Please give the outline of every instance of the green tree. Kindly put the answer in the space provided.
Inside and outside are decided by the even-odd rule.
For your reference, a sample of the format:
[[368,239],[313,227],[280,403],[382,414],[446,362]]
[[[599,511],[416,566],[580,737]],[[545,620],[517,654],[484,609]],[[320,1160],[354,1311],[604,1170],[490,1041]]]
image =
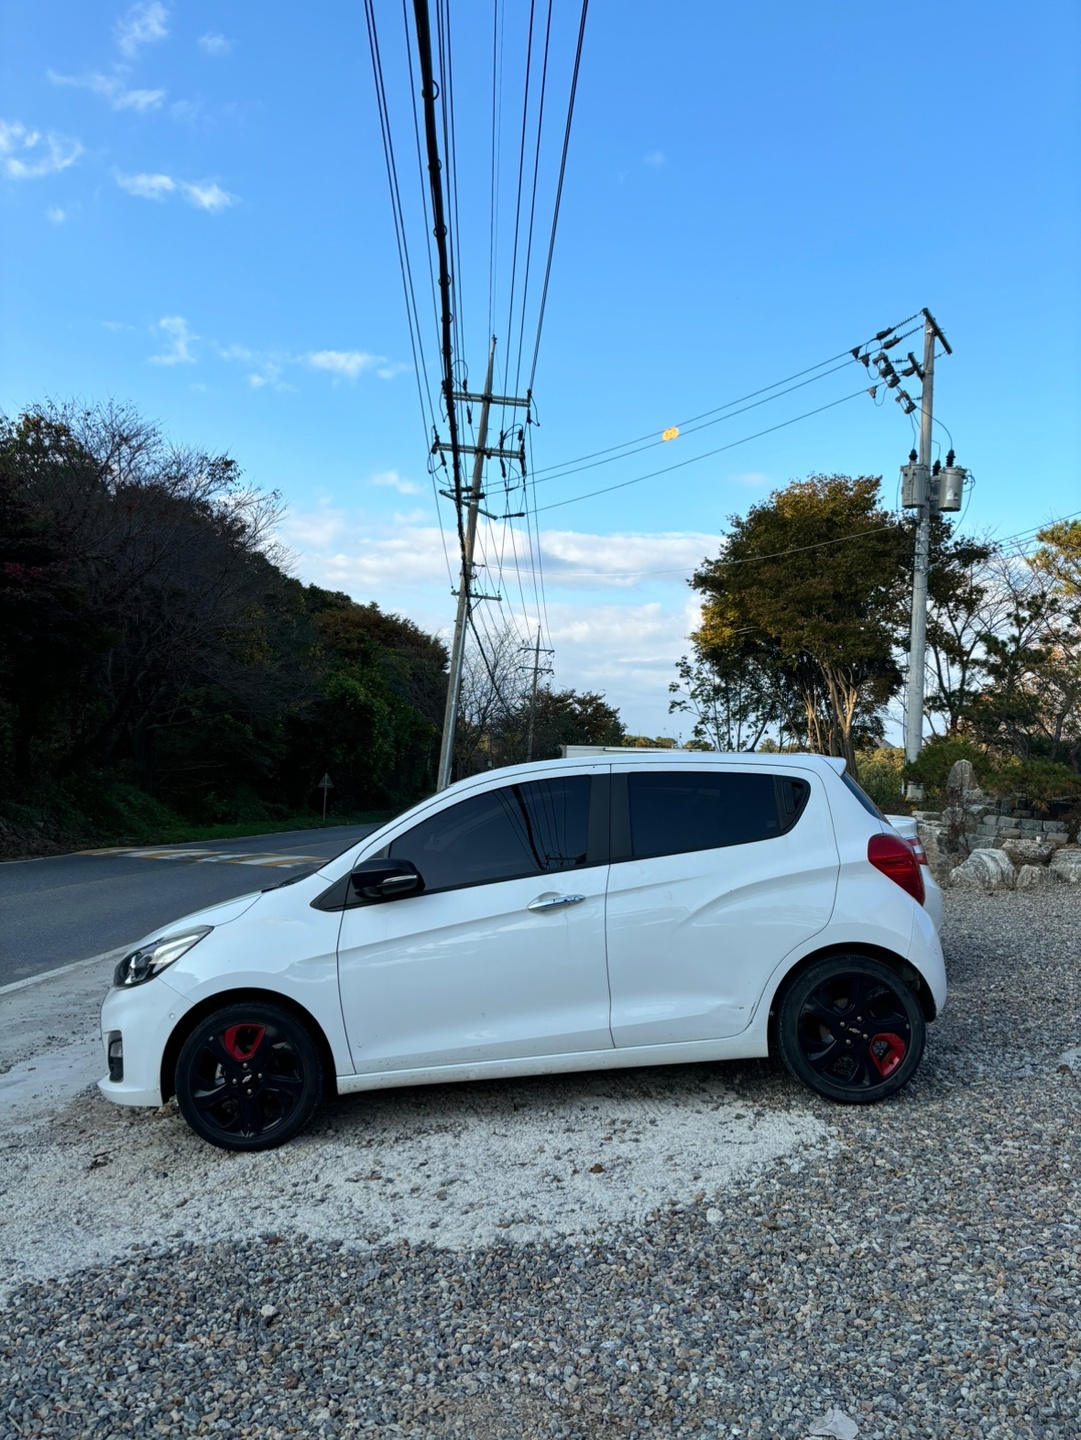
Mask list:
[[856,745],[881,737],[883,708],[900,687],[901,675],[895,656],[907,623],[905,606],[912,541],[905,524],[879,507],[879,479],[833,475],[794,482],[741,517],[734,517],[720,557],[700,567],[690,583],[704,598],[701,627],[692,637],[698,657],[721,677],[750,666],[762,676],[762,694],[790,732],[801,735],[809,749],[843,757],[854,774]]

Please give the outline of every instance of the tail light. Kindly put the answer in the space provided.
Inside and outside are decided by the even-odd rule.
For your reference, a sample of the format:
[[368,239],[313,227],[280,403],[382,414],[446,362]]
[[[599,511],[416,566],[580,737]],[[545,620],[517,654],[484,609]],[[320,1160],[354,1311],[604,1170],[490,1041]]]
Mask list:
[[925,898],[925,889],[919,861],[911,844],[894,833],[880,833],[871,836],[868,842],[867,858],[873,866],[897,884],[922,905]]
[[925,866],[929,866],[925,851],[919,839],[908,839],[906,842],[912,850],[919,864]]

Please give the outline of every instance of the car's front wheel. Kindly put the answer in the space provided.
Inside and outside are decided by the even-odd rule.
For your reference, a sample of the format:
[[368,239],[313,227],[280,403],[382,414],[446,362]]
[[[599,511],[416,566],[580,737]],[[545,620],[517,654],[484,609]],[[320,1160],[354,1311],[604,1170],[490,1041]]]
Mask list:
[[781,1054],[789,1070],[813,1091],[840,1103],[872,1104],[899,1091],[915,1073],[923,1053],[926,1029],[919,1001],[909,986],[887,965],[872,958],[853,954],[829,956],[805,970],[786,990],[777,1015],[777,1035]]
[[307,1124],[320,1097],[324,1078],[318,1048],[306,1026],[290,1012],[270,1003],[252,1001],[225,1006],[198,1023],[179,1052],[175,1080],[177,1100],[183,1116],[196,1133],[214,1145],[232,1151],[255,1151],[273,1148],[287,1142]]

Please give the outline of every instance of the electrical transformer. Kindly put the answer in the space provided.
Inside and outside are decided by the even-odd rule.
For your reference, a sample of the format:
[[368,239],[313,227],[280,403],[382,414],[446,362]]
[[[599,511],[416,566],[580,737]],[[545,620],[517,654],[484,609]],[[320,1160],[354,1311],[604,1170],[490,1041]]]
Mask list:
[[927,503],[928,495],[929,473],[928,466],[912,462],[901,467],[902,487],[902,508],[917,508]]
[[943,469],[937,477],[933,499],[933,508],[939,512],[956,512],[961,510],[963,502],[963,490],[967,475],[967,469],[954,465],[950,465]]

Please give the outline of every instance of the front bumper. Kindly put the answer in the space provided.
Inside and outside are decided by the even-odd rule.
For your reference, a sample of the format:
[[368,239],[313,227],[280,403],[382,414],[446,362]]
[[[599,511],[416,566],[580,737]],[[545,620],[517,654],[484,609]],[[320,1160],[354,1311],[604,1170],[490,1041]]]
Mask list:
[[[102,1094],[113,1103],[131,1106],[158,1106],[162,1104],[161,1069],[165,1047],[177,1023],[191,1006],[159,977],[131,989],[109,988],[101,1007],[101,1030],[106,1072],[98,1083]],[[116,1051],[122,1049],[122,1078],[112,1078],[119,1070]]]

